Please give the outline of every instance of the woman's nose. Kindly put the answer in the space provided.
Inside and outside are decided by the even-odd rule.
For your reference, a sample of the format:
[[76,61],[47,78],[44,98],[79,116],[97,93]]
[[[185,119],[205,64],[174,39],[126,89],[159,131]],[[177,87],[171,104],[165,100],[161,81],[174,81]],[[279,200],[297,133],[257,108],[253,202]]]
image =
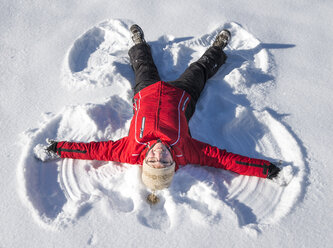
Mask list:
[[154,153],[156,157],[162,157],[163,153],[164,152],[160,149],[156,149],[158,150],[154,150]]
[[154,149],[154,153],[156,157],[162,158],[165,154],[166,153],[164,149],[160,148],[155,150]]

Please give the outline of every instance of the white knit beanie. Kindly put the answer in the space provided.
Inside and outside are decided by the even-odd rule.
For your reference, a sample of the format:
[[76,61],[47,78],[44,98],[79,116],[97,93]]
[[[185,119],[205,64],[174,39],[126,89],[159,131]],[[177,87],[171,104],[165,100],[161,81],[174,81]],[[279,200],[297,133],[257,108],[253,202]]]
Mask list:
[[142,173],[142,180],[143,182],[149,189],[154,190],[160,190],[169,187],[172,181],[175,171],[175,163],[167,167],[163,168],[154,168],[150,166],[144,161],[143,160]]

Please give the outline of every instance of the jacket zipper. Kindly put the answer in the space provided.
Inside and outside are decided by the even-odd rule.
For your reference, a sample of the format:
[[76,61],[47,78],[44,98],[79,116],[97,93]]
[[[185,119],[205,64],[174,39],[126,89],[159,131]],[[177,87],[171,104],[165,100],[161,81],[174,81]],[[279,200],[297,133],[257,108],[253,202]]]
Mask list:
[[71,149],[58,148],[58,152],[60,156],[61,154],[61,152],[65,152],[76,153],[80,153],[84,154],[88,152],[85,150]]
[[263,168],[263,174],[266,175],[268,170],[268,165],[261,165],[250,163],[243,162],[239,161],[236,161],[236,164],[238,164],[250,166],[256,167]]
[[183,104],[182,111],[184,111],[186,104],[189,99],[189,97],[187,97]]
[[170,145],[171,147],[178,143],[179,139],[180,139],[181,123],[181,119],[180,115],[181,107],[184,107],[181,104],[182,101],[185,94],[185,92],[184,90],[180,100],[178,104],[178,137],[176,141]]
[[133,104],[134,102],[133,107],[135,110],[136,112],[138,108],[137,107],[137,99],[134,99],[134,100]]
[[143,136],[143,134],[145,126],[145,121],[146,117],[143,117],[142,119],[141,130],[140,128],[140,133],[139,137],[142,138]]

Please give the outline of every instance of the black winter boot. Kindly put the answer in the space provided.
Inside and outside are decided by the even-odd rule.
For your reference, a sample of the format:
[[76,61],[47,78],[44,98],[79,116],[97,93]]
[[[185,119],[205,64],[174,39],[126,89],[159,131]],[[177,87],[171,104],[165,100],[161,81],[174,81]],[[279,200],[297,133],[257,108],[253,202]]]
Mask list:
[[231,34],[229,30],[223,29],[216,37],[216,38],[212,46],[221,47],[219,48],[224,49],[227,45],[229,42],[231,38]]
[[145,43],[144,34],[143,30],[136,24],[135,24],[130,27],[131,34],[132,32],[132,37],[131,37],[134,43],[134,44],[138,44]]

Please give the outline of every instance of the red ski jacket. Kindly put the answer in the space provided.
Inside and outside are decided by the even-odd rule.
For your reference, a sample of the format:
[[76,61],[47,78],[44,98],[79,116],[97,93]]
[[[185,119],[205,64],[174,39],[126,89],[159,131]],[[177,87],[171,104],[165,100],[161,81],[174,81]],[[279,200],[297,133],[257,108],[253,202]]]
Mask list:
[[84,143],[69,142],[63,141],[57,143],[57,152],[63,158],[113,161],[132,164],[142,164],[149,147],[160,140],[170,148],[173,157],[176,163],[176,170],[182,165],[191,164],[204,165],[229,170],[244,175],[263,177],[267,177],[268,167],[271,163],[266,160],[256,159],[234,154],[194,139],[190,136],[188,124],[185,115],[185,111],[190,99],[190,95],[183,90],[162,81],[156,83],[145,88],[136,94],[133,101],[134,114],[132,119],[128,136],[116,141],[108,141]]

